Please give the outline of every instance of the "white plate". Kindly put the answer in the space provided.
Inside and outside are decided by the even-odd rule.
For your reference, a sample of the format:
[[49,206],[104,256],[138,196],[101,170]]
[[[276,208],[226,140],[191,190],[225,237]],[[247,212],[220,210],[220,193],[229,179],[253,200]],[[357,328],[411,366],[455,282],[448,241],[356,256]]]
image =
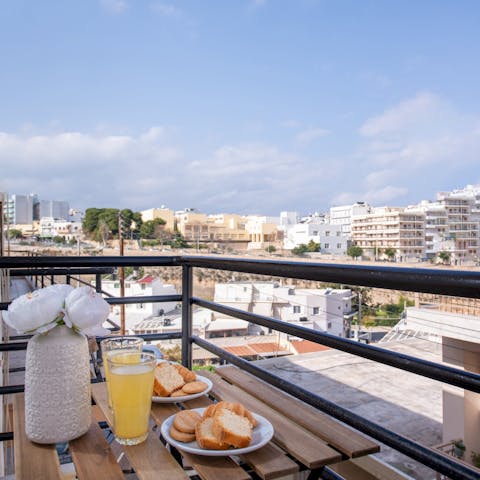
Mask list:
[[[253,430],[251,443],[248,447],[224,450],[211,450],[200,448],[196,441],[190,442],[180,442],[172,438],[169,433],[175,414],[167,418],[161,425],[161,434],[168,443],[178,449],[189,453],[207,456],[225,456],[245,454],[256,450],[262,447],[270,441],[274,432],[272,424],[262,416],[254,413],[254,416],[258,423]],[[195,411],[202,415],[205,408],[196,408]]]
[[196,374],[197,381],[201,381],[207,384],[207,388],[201,392],[193,394],[183,396],[175,397],[167,397],[153,396],[152,401],[156,403],[174,403],[183,402],[197,398],[209,392],[212,388],[212,382],[207,378]]

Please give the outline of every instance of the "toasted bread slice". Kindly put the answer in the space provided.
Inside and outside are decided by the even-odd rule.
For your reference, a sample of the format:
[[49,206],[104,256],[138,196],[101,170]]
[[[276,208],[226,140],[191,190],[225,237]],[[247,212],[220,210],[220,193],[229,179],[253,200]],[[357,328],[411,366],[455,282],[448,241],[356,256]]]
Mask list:
[[197,378],[195,373],[182,365],[175,362],[174,366],[183,378],[186,383],[196,381]]
[[177,390],[181,389],[185,383],[184,379],[179,373],[175,367],[167,362],[162,362],[155,368],[154,377],[154,393],[156,396],[167,397]]
[[214,434],[213,429],[214,417],[209,417],[203,419],[195,425],[195,434],[196,440],[200,448],[212,450],[225,450],[229,448],[229,444],[219,441]]
[[203,418],[209,417],[213,417],[216,411],[220,409],[225,408],[230,410],[239,415],[247,418],[250,422],[253,428],[257,427],[257,422],[253,414],[240,403],[238,402],[232,402],[220,401],[219,403],[213,404],[206,408],[203,414]]
[[252,426],[248,418],[238,414],[227,408],[216,409],[213,419],[213,431],[215,438],[222,442],[233,446],[237,448],[243,448],[250,445],[252,438]]

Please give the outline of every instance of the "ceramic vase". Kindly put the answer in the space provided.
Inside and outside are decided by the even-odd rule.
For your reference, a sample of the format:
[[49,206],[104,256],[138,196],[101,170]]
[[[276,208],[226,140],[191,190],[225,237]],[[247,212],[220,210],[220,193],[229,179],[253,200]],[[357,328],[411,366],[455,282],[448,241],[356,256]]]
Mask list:
[[31,441],[44,444],[49,443],[63,443],[83,435],[89,429],[91,422],[91,397],[89,355],[88,342],[86,337],[65,326],[59,326],[45,334],[37,334],[28,341],[26,357],[25,386],[25,416],[26,434]]

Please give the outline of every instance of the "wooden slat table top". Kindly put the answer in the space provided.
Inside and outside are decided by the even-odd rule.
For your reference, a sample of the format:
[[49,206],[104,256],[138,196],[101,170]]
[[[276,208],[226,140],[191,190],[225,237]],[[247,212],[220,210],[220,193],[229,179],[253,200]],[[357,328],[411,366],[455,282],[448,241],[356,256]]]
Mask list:
[[[189,478],[187,474],[179,464],[175,460],[160,441],[156,433],[150,432],[146,440],[141,444],[134,446],[123,446],[124,451],[137,476],[141,480],[184,480]],[[106,385],[101,383],[92,384],[92,395],[96,403],[100,408],[105,416],[107,423],[112,426],[112,415],[108,406]]]
[[86,434],[79,438],[69,442],[69,446],[77,475],[78,480],[89,480],[93,478],[99,478],[107,480],[124,480],[124,475],[118,463],[105,438],[102,430],[94,419],[90,428]]
[[[254,452],[240,456],[241,460],[250,466],[263,480],[270,480],[282,477],[299,471],[299,465],[288,457],[285,454],[281,449],[270,443]],[[230,479],[236,478],[240,479],[245,478],[245,471],[227,457],[222,457],[215,459],[215,468],[208,468],[209,462],[208,458],[212,461],[211,457],[204,457],[197,455],[184,455],[193,468],[198,472],[201,478],[214,480],[222,477],[217,475],[222,463],[228,473],[228,477],[224,477]],[[171,404],[152,404],[152,414],[157,424],[161,424],[167,418],[178,411],[178,408]],[[203,396],[196,399],[183,403],[183,407],[189,409],[206,407],[213,402],[207,396]]]
[[204,372],[203,375],[211,379],[214,386],[210,393],[217,398],[223,400],[240,402],[247,408],[267,418],[272,424],[274,428],[274,441],[308,468],[313,469],[333,463],[335,463],[342,460],[342,455],[337,451],[330,447],[318,437],[307,430],[297,425],[285,416],[236,386],[228,384],[217,375],[209,372]]
[[29,480],[33,479],[44,480],[62,480],[60,469],[59,459],[54,445],[43,445],[34,443],[28,440],[25,431],[25,420],[24,393],[13,395],[14,438],[15,476],[16,480]]
[[329,444],[349,457],[354,458],[378,452],[381,448],[378,444],[361,434],[343,425],[327,415],[257,378],[250,374],[232,366],[217,368],[216,373],[273,408],[277,410],[324,440]]

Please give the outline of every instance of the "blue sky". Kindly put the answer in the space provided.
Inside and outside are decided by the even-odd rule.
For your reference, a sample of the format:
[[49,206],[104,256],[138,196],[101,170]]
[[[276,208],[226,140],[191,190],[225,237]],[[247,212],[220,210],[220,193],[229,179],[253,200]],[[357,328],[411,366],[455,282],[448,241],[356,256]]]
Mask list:
[[0,190],[16,193],[36,192],[44,199],[68,200],[72,206],[80,208],[113,206],[138,210],[165,205],[174,209],[195,207],[208,213],[225,212],[275,214],[282,210],[325,211],[331,206],[362,200],[377,205],[406,205],[435,197],[436,192],[480,183],[480,32],[480,3],[476,1],[340,0],[42,0],[1,0],[0,9]]

